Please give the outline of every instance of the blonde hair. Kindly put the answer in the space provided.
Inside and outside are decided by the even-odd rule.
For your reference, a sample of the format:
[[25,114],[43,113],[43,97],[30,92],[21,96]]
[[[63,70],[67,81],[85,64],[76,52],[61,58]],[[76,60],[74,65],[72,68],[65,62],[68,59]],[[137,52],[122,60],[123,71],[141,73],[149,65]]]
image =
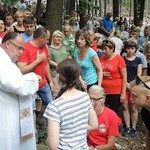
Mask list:
[[16,11],[16,12],[14,15],[15,20],[19,15],[22,15],[23,17],[23,11]]
[[120,31],[115,30],[114,35],[114,37],[116,37],[120,38]]
[[[149,82],[150,80],[150,76],[142,76],[138,77],[145,83],[145,82]],[[137,86],[136,81],[137,80],[133,80],[130,84],[130,85],[133,89],[134,86]],[[141,83],[140,81],[139,85],[143,84]]]
[[55,35],[60,34],[63,38],[63,33],[59,30],[55,30],[52,35],[52,40],[51,44],[53,44],[53,39]]
[[[139,91],[140,89],[140,93],[145,94],[145,95],[150,94],[150,90],[146,88],[142,82],[139,82],[138,86],[136,83],[136,80],[134,80],[130,83],[131,91],[132,89],[132,88],[136,87]],[[142,81],[148,86],[150,86],[146,83],[149,82],[150,82],[150,76],[143,76],[139,77],[141,81]]]

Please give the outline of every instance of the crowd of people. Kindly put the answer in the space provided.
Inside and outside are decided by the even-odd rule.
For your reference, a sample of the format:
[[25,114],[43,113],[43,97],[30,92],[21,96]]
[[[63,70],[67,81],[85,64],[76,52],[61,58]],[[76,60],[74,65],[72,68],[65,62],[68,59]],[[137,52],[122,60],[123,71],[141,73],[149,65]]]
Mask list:
[[[47,137],[46,142],[50,150],[62,149],[75,150],[115,150],[117,147],[116,140],[119,135],[130,136],[135,140],[137,135],[137,124],[139,111],[141,112],[142,118],[146,128],[146,150],[150,150],[150,100],[149,96],[150,84],[150,25],[142,25],[142,21],[139,22],[139,26],[129,26],[126,17],[120,19],[116,17],[114,23],[111,19],[113,13],[109,12],[96,25],[89,14],[83,15],[84,27],[80,29],[76,11],[72,11],[70,15],[65,16],[62,25],[62,31],[56,30],[52,33],[45,27],[37,25],[32,11],[23,5],[22,9],[19,7],[23,1],[21,0],[18,4],[17,11],[13,14],[6,12],[0,22],[0,103],[0,111],[2,115],[0,123],[0,148],[6,150],[24,150],[28,149],[32,150],[36,150],[36,126],[47,126]],[[52,35],[52,40],[49,45],[49,40]]]

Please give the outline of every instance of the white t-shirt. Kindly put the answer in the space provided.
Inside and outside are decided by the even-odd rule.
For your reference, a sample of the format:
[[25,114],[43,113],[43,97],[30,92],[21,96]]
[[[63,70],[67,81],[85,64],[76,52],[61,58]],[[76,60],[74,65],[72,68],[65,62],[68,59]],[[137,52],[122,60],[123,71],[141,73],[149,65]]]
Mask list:
[[109,38],[115,43],[115,53],[119,54],[119,56],[121,52],[123,47],[123,43],[121,39],[116,37],[111,37],[113,38]]

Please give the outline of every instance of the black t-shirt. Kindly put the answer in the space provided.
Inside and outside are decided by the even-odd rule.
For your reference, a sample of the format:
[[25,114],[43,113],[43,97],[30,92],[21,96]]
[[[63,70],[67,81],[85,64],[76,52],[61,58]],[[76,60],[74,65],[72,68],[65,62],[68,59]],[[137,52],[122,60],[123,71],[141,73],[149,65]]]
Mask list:
[[148,130],[150,131],[150,111],[146,110],[148,109],[142,108],[141,110],[141,114],[143,121],[144,122],[147,129]]
[[135,57],[135,59],[133,60],[128,60],[125,56],[124,59],[126,64],[127,72],[127,82],[129,83],[134,80],[137,75],[138,67],[139,64],[142,64],[141,59],[139,57]]

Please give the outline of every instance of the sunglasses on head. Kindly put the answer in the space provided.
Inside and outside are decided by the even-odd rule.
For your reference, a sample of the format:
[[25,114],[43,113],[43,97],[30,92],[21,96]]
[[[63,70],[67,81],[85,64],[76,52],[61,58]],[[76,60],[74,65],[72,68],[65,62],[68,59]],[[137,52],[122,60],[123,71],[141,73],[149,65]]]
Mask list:
[[135,80],[136,85],[139,85],[141,83],[148,89],[150,90],[150,87],[143,82],[138,75]]
[[102,43],[105,44],[112,44],[110,45],[114,46],[114,43],[110,40],[103,40]]

